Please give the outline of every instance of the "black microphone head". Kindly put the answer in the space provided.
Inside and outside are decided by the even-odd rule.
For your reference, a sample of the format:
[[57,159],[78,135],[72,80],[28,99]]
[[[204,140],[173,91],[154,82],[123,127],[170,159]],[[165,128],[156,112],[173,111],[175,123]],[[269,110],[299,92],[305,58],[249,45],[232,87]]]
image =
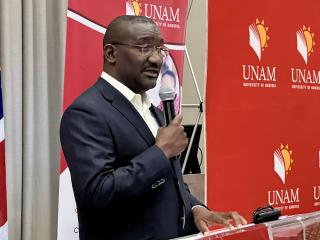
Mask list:
[[171,88],[165,85],[162,85],[160,88],[159,92],[159,96],[162,102],[167,101],[172,101],[174,100],[176,96],[176,92]]

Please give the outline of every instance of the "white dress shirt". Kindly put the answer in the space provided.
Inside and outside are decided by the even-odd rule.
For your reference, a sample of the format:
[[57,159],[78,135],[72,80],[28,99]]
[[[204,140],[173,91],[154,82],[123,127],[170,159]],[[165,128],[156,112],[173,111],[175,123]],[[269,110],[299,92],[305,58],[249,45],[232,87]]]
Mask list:
[[133,91],[123,84],[105,72],[102,72],[101,77],[105,80],[126,97],[132,104],[144,120],[154,136],[155,137],[156,137],[159,126],[155,118],[151,113],[149,108],[151,107],[152,100],[150,96],[146,93],[142,94],[137,94],[133,92]]

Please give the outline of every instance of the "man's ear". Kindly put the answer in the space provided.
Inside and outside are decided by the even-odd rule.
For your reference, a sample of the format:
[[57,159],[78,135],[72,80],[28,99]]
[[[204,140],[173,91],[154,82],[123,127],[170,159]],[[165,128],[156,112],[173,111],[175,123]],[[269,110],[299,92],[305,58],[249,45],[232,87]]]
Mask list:
[[104,47],[104,57],[105,61],[106,61],[112,64],[116,63],[116,59],[117,53],[116,49],[113,45],[109,44],[106,44]]

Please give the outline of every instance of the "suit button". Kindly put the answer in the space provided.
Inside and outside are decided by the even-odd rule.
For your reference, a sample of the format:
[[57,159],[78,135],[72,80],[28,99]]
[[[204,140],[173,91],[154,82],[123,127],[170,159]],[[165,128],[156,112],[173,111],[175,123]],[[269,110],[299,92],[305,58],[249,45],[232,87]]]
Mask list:
[[165,179],[163,178],[158,181],[159,183],[159,185],[164,183],[165,181]]
[[151,187],[153,189],[157,188],[159,186],[165,182],[165,179],[163,178],[159,180],[152,184]]

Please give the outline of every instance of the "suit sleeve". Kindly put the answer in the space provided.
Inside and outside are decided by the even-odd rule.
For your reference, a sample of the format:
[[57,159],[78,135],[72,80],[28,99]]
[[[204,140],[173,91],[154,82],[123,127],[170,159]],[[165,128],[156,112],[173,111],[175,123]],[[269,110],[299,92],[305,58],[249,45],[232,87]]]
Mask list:
[[65,112],[61,121],[60,131],[60,135],[63,151],[71,173],[72,182],[78,207],[84,206],[102,210],[124,203],[128,200],[138,199],[152,190],[151,185],[160,179],[166,178],[170,169],[170,163],[162,151],[155,145],[151,146],[141,153],[130,160],[123,166],[118,166],[119,162],[114,151],[114,140],[110,128],[105,120],[98,111],[96,111],[89,107],[76,107],[74,106]]
[[199,200],[194,196],[191,193],[189,189],[187,184],[185,183],[184,182],[187,194],[187,196],[188,196],[190,200],[191,208],[194,206],[199,205],[203,206],[207,208],[207,206],[206,206]]

